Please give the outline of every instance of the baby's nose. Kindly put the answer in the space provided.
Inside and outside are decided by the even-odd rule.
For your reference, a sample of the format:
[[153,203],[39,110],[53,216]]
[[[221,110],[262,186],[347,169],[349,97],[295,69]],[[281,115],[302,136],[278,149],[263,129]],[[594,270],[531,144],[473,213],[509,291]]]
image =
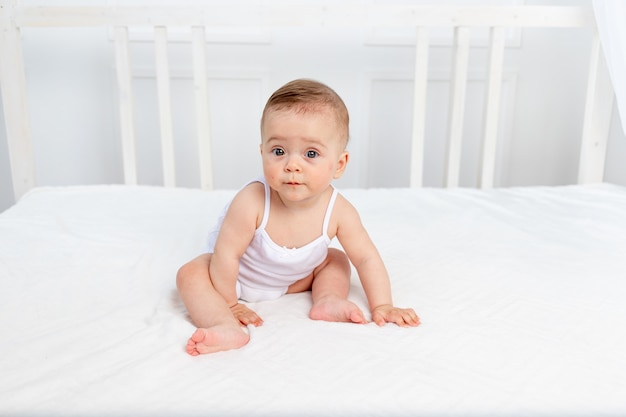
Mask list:
[[300,162],[298,157],[289,157],[287,160],[285,167],[285,170],[288,172],[300,171],[301,167]]

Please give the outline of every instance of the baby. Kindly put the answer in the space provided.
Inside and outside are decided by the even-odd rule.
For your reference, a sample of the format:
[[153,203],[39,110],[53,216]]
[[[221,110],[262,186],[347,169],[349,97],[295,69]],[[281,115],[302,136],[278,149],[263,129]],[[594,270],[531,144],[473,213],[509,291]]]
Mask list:
[[[309,313],[310,319],[341,322],[367,323],[366,319],[359,307],[347,299],[350,285],[351,262],[357,271],[369,304],[372,321],[381,326],[390,321],[402,327],[419,325],[420,320],[413,310],[393,306],[388,274],[379,253],[364,228],[356,210],[330,183],[344,174],[349,158],[347,150],[349,117],[343,100],[330,88],[316,81],[300,79],[290,82],[278,89],[268,100],[261,119],[261,155],[264,175],[244,186],[235,196],[209,236],[209,251],[180,267],[177,276],[178,290],[194,324],[198,327],[189,340],[186,349],[189,354],[195,355],[239,348],[249,342],[249,336],[242,326],[259,326],[264,322],[256,313],[238,300],[253,302],[275,299],[285,294],[311,290],[313,303]],[[345,252],[328,246],[336,236]]]

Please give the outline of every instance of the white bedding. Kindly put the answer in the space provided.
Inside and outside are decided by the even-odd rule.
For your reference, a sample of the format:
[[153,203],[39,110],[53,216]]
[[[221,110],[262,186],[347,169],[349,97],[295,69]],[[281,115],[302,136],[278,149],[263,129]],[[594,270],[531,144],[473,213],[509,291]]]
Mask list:
[[[513,188],[482,191],[463,189],[406,189],[346,190],[342,191],[357,207],[391,274],[395,303],[416,309],[424,324],[412,329],[318,322],[308,320],[309,294],[287,295],[276,301],[251,305],[266,320],[264,326],[251,329],[252,340],[244,349],[197,357],[188,356],[183,348],[193,329],[175,289],[176,268],[202,250],[206,233],[232,192],[121,186],[37,188],[0,216],[0,416],[106,416],[260,415],[499,416],[626,415],[626,188],[604,184],[589,186]],[[355,277],[350,299],[365,308],[364,296]]]

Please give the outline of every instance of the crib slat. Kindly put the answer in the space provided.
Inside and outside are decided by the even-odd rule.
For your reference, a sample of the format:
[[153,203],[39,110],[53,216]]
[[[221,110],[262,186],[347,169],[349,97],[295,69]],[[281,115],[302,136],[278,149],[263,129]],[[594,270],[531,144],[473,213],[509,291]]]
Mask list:
[[[7,142],[13,190],[13,194],[16,201],[35,185],[35,164],[28,110],[25,71],[20,35],[20,29],[15,26],[15,22],[0,15],[0,19],[7,23],[3,26],[0,35],[0,69],[2,101],[7,138]],[[9,2],[5,7],[14,7],[17,3]],[[2,15],[6,10],[0,10]]]
[[501,27],[491,27],[490,39],[487,86],[484,116],[484,129],[482,146],[481,163],[481,173],[479,186],[484,189],[494,187],[497,135],[499,116],[504,53],[505,41],[505,28]]
[[599,182],[603,181],[609,131],[614,99],[614,94],[608,70],[602,52],[599,35],[596,28],[593,37],[587,88],[578,173],[578,183],[582,184]]
[[174,149],[171,104],[171,99],[170,76],[167,45],[167,29],[163,26],[154,27],[155,41],[156,73],[159,110],[159,117],[161,140],[161,147],[163,174],[163,185],[167,187],[171,187],[175,186],[175,174]]
[[207,190],[213,190],[213,176],[209,109],[208,80],[205,28],[202,26],[196,26],[192,28],[192,46],[194,89],[196,113],[196,122],[198,145],[201,188]]
[[411,151],[410,174],[410,187],[419,187],[423,186],[424,141],[425,131],[427,86],[429,45],[429,37],[428,28],[424,27],[418,27],[416,33],[415,63],[414,72],[414,86],[413,107],[412,128]]
[[465,27],[455,27],[455,39],[453,69],[451,83],[450,106],[450,114],[448,130],[448,147],[447,160],[446,187],[457,187],[459,183],[463,126],[468,67],[469,47],[469,28]]
[[120,122],[122,146],[122,153],[125,184],[133,185],[137,185],[136,145],[135,136],[133,105],[133,100],[130,63],[128,28],[123,26],[114,27],[114,36],[116,67],[119,97]]

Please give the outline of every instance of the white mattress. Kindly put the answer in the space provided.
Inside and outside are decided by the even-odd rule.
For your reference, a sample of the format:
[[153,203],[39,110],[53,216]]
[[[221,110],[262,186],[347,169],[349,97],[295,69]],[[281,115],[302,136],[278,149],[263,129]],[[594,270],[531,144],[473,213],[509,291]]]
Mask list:
[[[149,187],[103,186],[35,189],[0,217],[0,416],[216,415],[277,416],[358,415],[499,416],[626,415],[626,187],[605,185],[500,189],[491,191],[422,189],[343,190],[344,194],[357,206],[390,271],[396,305],[414,307],[424,323],[418,328],[317,322],[307,318],[310,301],[307,292],[251,305],[265,320],[264,326],[251,329],[252,341],[242,349],[193,358],[183,351],[193,329],[175,289],[176,268],[202,250],[206,233],[231,193]],[[350,299],[365,308],[363,293],[355,276]]]

